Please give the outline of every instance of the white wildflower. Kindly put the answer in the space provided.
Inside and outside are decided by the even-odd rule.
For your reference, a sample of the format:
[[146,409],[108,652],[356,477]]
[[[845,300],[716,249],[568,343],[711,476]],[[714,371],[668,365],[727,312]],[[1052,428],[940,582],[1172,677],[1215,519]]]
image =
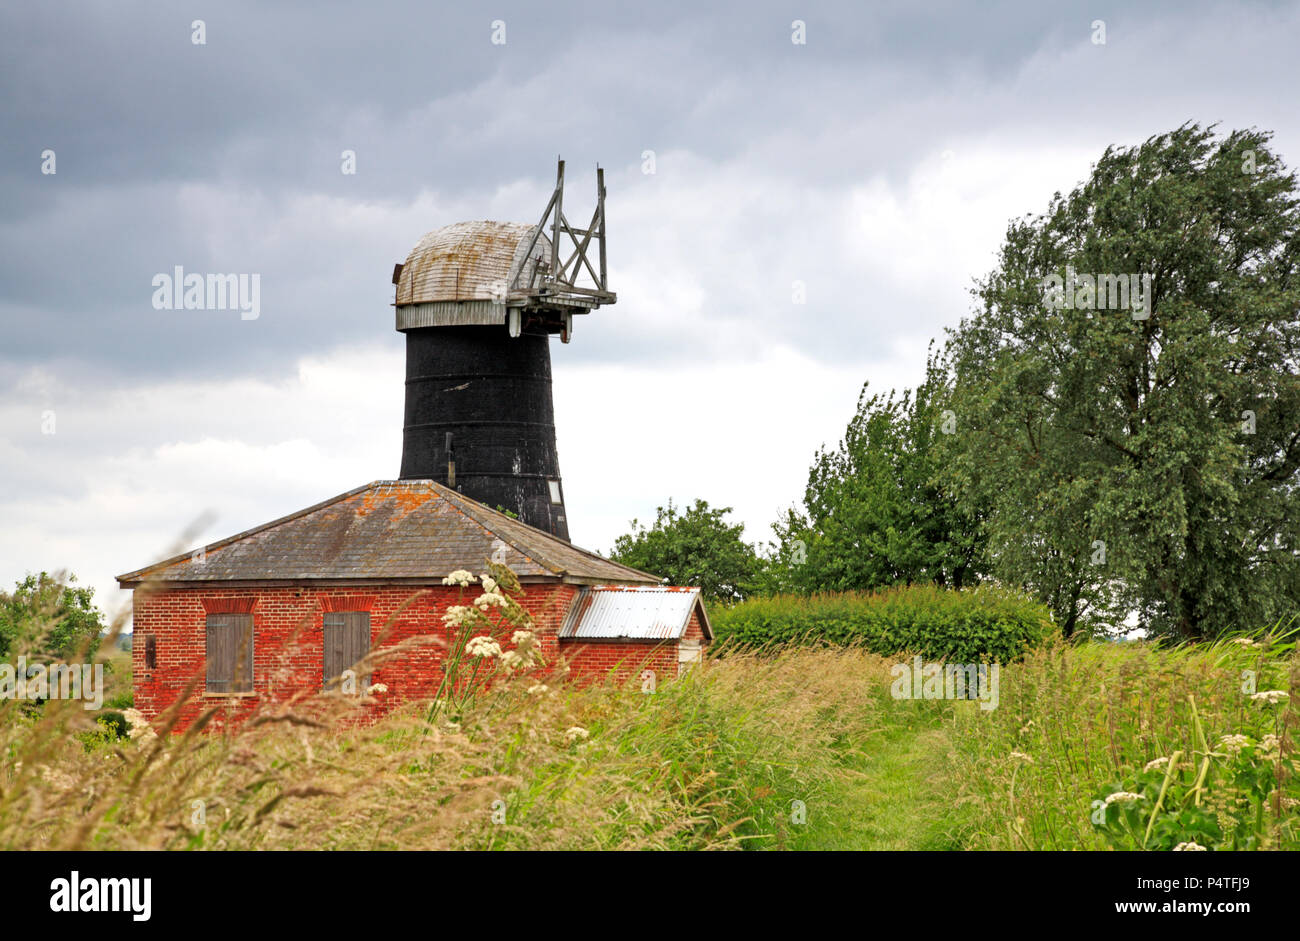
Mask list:
[[1271,704],[1276,704],[1280,702],[1286,702],[1289,698],[1289,693],[1282,690],[1269,690],[1253,693],[1250,698],[1255,701],[1262,701]]
[[1245,748],[1252,744],[1251,739],[1247,736],[1240,734],[1229,734],[1220,737],[1219,743],[1230,757],[1236,755]]
[[1021,760],[1029,764],[1035,764],[1035,760],[1030,755],[1014,750],[1010,752],[1009,758]]
[[442,580],[442,584],[447,585],[457,585],[461,587],[466,587],[475,581],[475,577],[470,571],[463,570],[455,570]]
[[466,644],[465,652],[471,656],[485,658],[499,657],[502,652],[499,643],[490,637],[483,635],[472,637]]
[[1178,844],[1173,851],[1207,851],[1206,847],[1200,845],[1193,841],[1186,841]]
[[544,684],[536,684],[528,688],[527,693],[534,695],[539,695],[544,694],[549,691],[549,687]]
[[1103,806],[1108,807],[1113,803],[1121,803],[1126,804],[1136,802],[1143,799],[1141,794],[1130,792],[1119,791],[1111,794],[1106,797]]
[[1246,647],[1260,647],[1263,645],[1249,638],[1234,638],[1230,642]]
[[505,607],[507,604],[507,599],[499,592],[492,591],[483,593],[474,601],[474,605],[478,607],[481,611],[486,611],[490,607]]
[[535,640],[535,635],[532,631],[526,630],[516,630],[512,636],[512,643],[517,646],[531,646]]
[[570,743],[581,740],[585,740],[589,737],[589,733],[586,729],[575,726],[568,729],[565,733],[566,741]]
[[383,694],[388,692],[388,688],[386,684],[380,683],[371,684],[367,689],[367,695],[374,695],[377,693]]
[[1158,757],[1147,763],[1144,767],[1144,772],[1148,772],[1165,767],[1169,761],[1169,757]]
[[467,606],[457,605],[448,608],[442,619],[447,626],[454,628],[463,625],[473,614],[473,609]]
[[481,575],[480,580],[483,588],[485,592],[493,593],[497,591],[498,583],[489,575],[485,573]]

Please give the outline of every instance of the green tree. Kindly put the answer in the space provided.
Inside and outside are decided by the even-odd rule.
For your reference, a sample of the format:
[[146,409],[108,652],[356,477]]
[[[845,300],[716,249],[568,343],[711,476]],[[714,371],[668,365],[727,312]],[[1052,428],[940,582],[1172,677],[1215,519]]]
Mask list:
[[632,532],[616,539],[611,556],[615,561],[668,579],[671,584],[698,586],[708,599],[728,603],[741,600],[753,591],[761,563],[753,547],[743,541],[743,524],[729,524],[724,517],[733,511],[731,507],[711,508],[706,501],[698,499],[683,513],[670,500],[667,507],[658,507],[655,523],[647,529],[634,518],[631,522]]
[[930,356],[925,382],[915,390],[872,395],[865,384],[854,416],[837,448],[819,450],[810,471],[802,509],[792,509],[774,526],[779,542],[767,574],[770,589],[802,592],[860,590],[927,582],[957,588],[975,583],[985,569],[979,513],[959,505],[945,476],[942,443],[953,417],[946,409],[947,373],[941,358]]
[[996,269],[974,289],[977,310],[951,334],[948,349],[955,371],[953,473],[963,497],[989,509],[988,531],[998,577],[1032,589],[1049,604],[1065,634],[1135,611],[1142,625],[1158,634],[1193,638],[1270,622],[1295,610],[1299,599],[1297,471],[1300,466],[1300,226],[1295,179],[1268,149],[1269,134],[1250,130],[1217,137],[1214,129],[1189,124],[1130,148],[1107,148],[1086,182],[1065,197],[1057,193],[1044,214],[1011,222]]
[[77,586],[75,576],[42,572],[38,575],[30,574],[17,583],[13,593],[0,592],[0,656],[7,658],[21,654],[69,659],[85,651],[87,657],[95,655],[105,626],[103,615],[93,603],[93,588]]

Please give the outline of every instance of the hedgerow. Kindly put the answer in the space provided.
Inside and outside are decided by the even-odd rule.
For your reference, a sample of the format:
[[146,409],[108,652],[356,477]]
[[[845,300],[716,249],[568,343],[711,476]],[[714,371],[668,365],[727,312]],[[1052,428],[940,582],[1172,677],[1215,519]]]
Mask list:
[[1045,606],[1018,593],[992,586],[957,591],[929,585],[897,588],[875,593],[841,593],[806,596],[782,595],[753,599],[729,608],[716,608],[709,613],[716,637],[730,646],[747,648],[789,644],[859,646],[880,656],[906,652],[959,662],[1013,662],[1053,633],[1053,624]]

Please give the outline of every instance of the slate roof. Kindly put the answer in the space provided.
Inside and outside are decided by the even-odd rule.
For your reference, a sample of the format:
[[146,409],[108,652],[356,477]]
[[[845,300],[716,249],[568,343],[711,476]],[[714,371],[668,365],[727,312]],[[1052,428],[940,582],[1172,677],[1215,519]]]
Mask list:
[[700,589],[696,587],[649,586],[612,586],[606,585],[582,589],[567,614],[559,635],[560,639],[680,640],[685,634],[692,612],[698,609],[701,627],[706,639],[712,640],[713,634],[702,603]]
[[419,581],[439,580],[455,570],[465,569],[478,573],[496,554],[523,581],[559,581],[588,585],[606,583],[657,585],[658,578],[605,559],[478,503],[431,480],[376,481],[290,515],[193,551],[117,577],[121,588],[133,588],[145,581],[188,583],[267,582],[312,580]]

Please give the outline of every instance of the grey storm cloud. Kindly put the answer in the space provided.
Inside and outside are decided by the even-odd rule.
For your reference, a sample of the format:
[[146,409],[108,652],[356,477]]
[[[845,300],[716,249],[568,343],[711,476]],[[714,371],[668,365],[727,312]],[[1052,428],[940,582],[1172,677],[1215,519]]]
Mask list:
[[[1187,26],[1222,17],[1226,32],[1243,15],[1231,6],[1204,3],[1044,5],[1028,1],[985,4],[680,3],[571,5],[382,3],[223,4],[180,7],[165,3],[18,4],[0,14],[0,363],[51,363],[122,376],[266,374],[291,369],[294,356],[357,342],[401,342],[391,331],[391,268],[430,227],[494,213],[529,222],[541,210],[557,153],[568,159],[576,204],[585,204],[593,164],[603,162],[610,174],[611,263],[615,274],[633,264],[693,282],[701,292],[698,333],[660,329],[665,312],[624,293],[616,314],[566,356],[592,360],[744,356],[763,343],[780,341],[833,360],[888,346],[880,330],[934,332],[953,312],[918,313],[913,292],[888,286],[864,295],[825,215],[845,189],[871,176],[898,182],[950,138],[988,133],[1107,142],[1154,133],[1187,120],[1237,119],[1232,89],[1264,88],[1228,45],[1198,62],[1167,62]],[[709,188],[685,187],[671,172],[673,154],[689,155],[699,176],[749,174],[764,189],[735,195],[752,271],[738,271],[734,229],[719,229],[711,243],[708,213],[688,214],[704,235],[686,260],[632,230],[620,208],[634,197],[683,208],[708,198]],[[151,278],[180,264],[189,272],[257,272],[263,315],[251,325],[230,314],[157,311],[151,305]],[[1027,89],[1016,80],[1042,54],[1086,46],[1089,23],[1106,18],[1111,38],[1106,65],[1076,65]],[[348,228],[320,224],[316,204],[389,214],[401,224]],[[1208,115],[1178,103],[1179,87],[1193,71],[1230,102]],[[1294,5],[1253,8],[1248,16],[1295,26]],[[795,278],[810,284],[808,308],[791,317],[788,296]],[[661,160],[656,178],[638,172],[647,148]],[[57,152],[57,175],[39,174],[40,153]],[[794,19],[806,22],[808,46],[789,42]],[[206,45],[190,43],[190,22],[204,19]],[[342,151],[356,151],[357,174],[340,173]],[[506,45],[489,42],[494,19],[506,22]]]

